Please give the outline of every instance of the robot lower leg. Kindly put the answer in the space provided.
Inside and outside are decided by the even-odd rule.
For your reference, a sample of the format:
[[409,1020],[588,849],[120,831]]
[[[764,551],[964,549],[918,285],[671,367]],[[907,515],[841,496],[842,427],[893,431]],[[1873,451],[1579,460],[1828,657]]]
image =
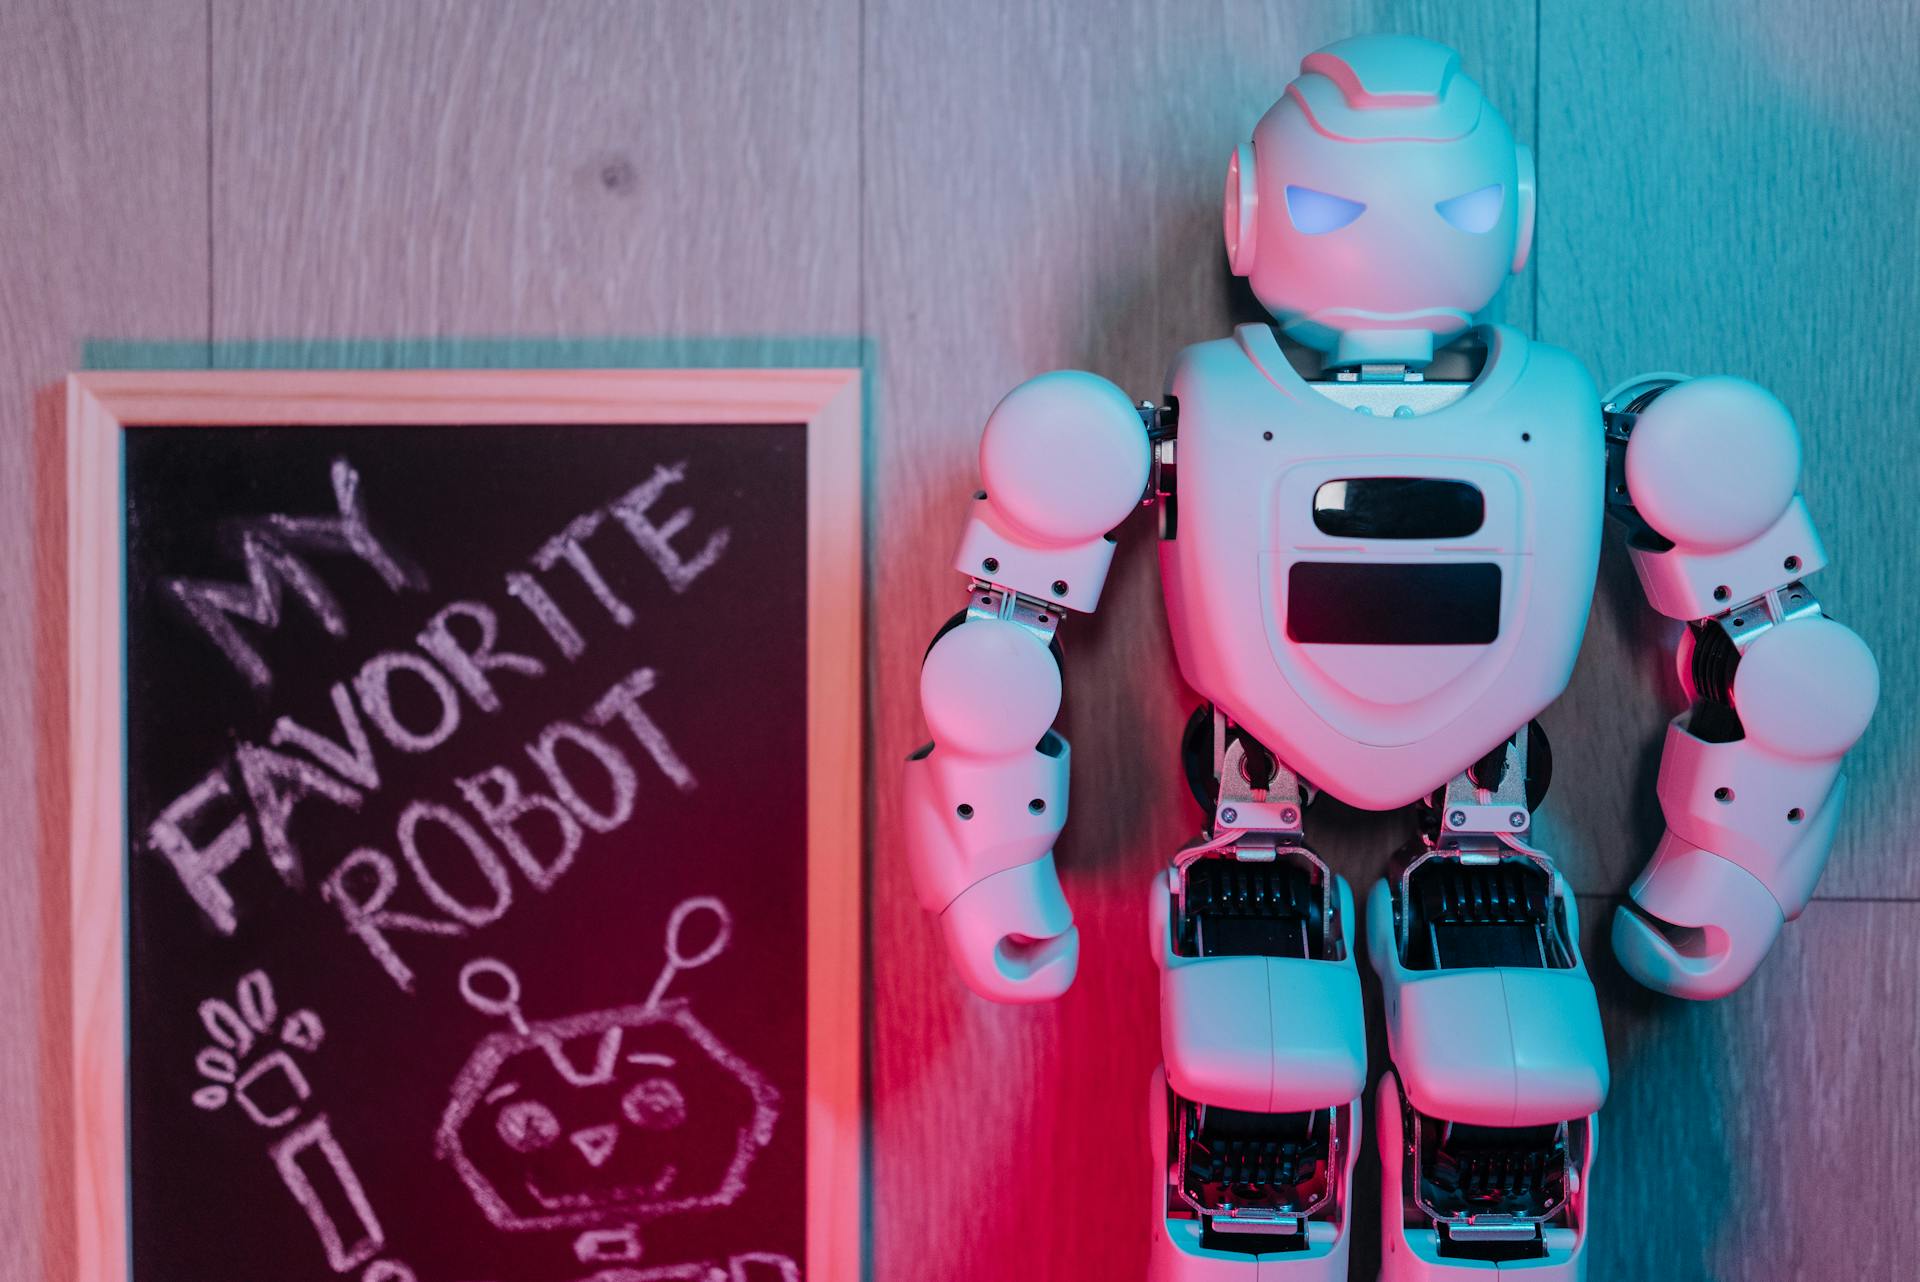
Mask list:
[[1382,1161],[1383,1280],[1413,1282],[1523,1271],[1539,1282],[1571,1282],[1584,1277],[1586,1178],[1594,1152],[1595,1116],[1608,1088],[1606,1057],[1593,990],[1578,952],[1577,902],[1549,859],[1524,839],[1541,788],[1528,786],[1527,752],[1542,752],[1543,737],[1524,731],[1434,797],[1418,838],[1404,850],[1368,900],[1368,951],[1382,982],[1394,1072],[1382,1079],[1375,1119]]
[[1150,1275],[1157,1282],[1310,1282],[1345,1278],[1350,1235],[1351,1175],[1360,1140],[1365,1048],[1355,956],[1351,891],[1304,842],[1298,781],[1218,715],[1203,709],[1188,740],[1191,750],[1213,749],[1189,774],[1214,821],[1153,887],[1154,950],[1162,972],[1162,1041],[1166,1064],[1150,1088],[1154,1197],[1159,1210]]

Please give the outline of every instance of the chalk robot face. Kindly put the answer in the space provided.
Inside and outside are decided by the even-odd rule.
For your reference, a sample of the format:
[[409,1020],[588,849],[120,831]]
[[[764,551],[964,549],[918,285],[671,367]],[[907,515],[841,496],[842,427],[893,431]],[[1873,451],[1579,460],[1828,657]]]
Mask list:
[[637,1006],[535,1024],[526,1032],[494,1033],[482,1042],[461,1074],[441,1136],[442,1152],[459,1167],[492,1223],[507,1230],[583,1227],[729,1203],[739,1194],[752,1157],[771,1139],[775,1093],[757,1074],[720,1046],[679,1001],[651,1009]]
[[[510,1019],[512,1028],[485,1036],[456,1079],[437,1139],[438,1154],[453,1165],[492,1225],[513,1231],[631,1226],[668,1214],[731,1204],[742,1193],[754,1157],[770,1142],[778,1113],[778,1092],[758,1071],[731,1052],[694,1016],[687,1001],[660,999],[676,965],[671,964],[647,1003],[528,1024],[519,1012],[517,979],[500,963],[488,960],[470,965],[461,983],[471,1005]],[[488,974],[505,989],[505,997],[480,998],[475,980]]]
[[1372,360],[1426,364],[1434,346],[1462,333],[1496,294],[1505,276],[1523,268],[1531,242],[1534,199],[1532,158],[1446,46],[1411,37],[1373,37],[1342,40],[1303,59],[1301,73],[1229,161],[1224,227],[1231,264],[1290,337],[1348,364]]

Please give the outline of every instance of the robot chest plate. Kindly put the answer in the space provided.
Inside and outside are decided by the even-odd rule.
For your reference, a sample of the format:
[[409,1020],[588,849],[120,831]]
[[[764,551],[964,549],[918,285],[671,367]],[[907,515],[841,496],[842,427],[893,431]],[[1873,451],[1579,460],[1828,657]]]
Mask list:
[[1189,681],[1321,786],[1359,806],[1401,805],[1440,784],[1534,715],[1564,688],[1586,619],[1597,559],[1604,457],[1595,405],[1577,365],[1524,372],[1510,349],[1490,356],[1488,374],[1450,407],[1413,417],[1358,414],[1309,387],[1260,377],[1176,388],[1182,409],[1174,538],[1161,545],[1176,644]]

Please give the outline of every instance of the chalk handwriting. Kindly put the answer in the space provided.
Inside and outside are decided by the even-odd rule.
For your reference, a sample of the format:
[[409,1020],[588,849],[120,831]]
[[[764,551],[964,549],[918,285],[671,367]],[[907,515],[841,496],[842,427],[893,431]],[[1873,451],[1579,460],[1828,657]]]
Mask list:
[[[417,638],[417,643],[444,667],[483,712],[498,712],[501,704],[488,673],[499,669],[535,678],[545,673],[545,665],[531,656],[495,651],[499,624],[493,610],[479,603],[458,600],[439,611]],[[455,618],[471,621],[478,630],[477,642],[469,649],[454,636],[452,625]]]
[[520,570],[507,573],[505,580],[508,595],[522,604],[546,632],[564,658],[570,662],[578,659],[585,649],[585,640],[570,619],[536,579]]
[[544,572],[564,560],[619,627],[631,627],[635,618],[633,610],[614,593],[585,549],[584,542],[600,527],[607,514],[603,511],[596,511],[579,516],[538,550],[532,559],[536,567]]
[[[569,722],[549,726],[524,748],[555,789],[552,796],[524,786],[510,768],[501,764],[458,782],[462,797],[509,853],[505,860],[462,811],[431,801],[413,801],[402,811],[396,832],[401,864],[374,847],[355,850],[326,878],[321,895],[338,910],[349,933],[361,940],[397,986],[411,992],[414,973],[389,936],[395,934],[458,936],[491,925],[512,909],[515,869],[538,891],[548,891],[572,864],[580,833],[560,819],[563,815],[582,829],[608,833],[633,817],[638,786],[636,770],[623,749],[608,738]],[[595,706],[588,718],[618,719],[630,730],[643,752],[678,789],[691,790],[698,782],[655,723],[638,706],[639,695],[653,688],[655,677],[651,669],[640,669],[618,682]],[[579,766],[561,767],[559,744],[571,743],[583,750],[568,757],[592,759],[606,776],[611,796],[608,810],[597,810],[584,799],[572,774]],[[433,858],[469,864],[488,894],[462,900],[435,871],[424,842],[423,826],[438,833]],[[561,849],[543,860],[519,830],[520,822],[539,812],[560,826]],[[402,867],[410,874],[403,883],[418,890],[443,917],[398,910],[388,906],[403,884]]]
[[271,866],[288,886],[300,888],[305,880],[301,862],[287,829],[296,803],[309,796],[319,796],[350,810],[358,810],[363,794],[314,761],[245,742],[236,749],[235,762],[252,805],[255,822]]
[[365,790],[377,790],[380,786],[380,777],[370,741],[357,708],[344,683],[336,681],[331,688],[330,696],[346,742],[341,744],[282,715],[276,722],[269,741],[275,747],[291,745],[300,748],[345,780]]
[[182,577],[163,580],[166,591],[252,686],[264,690],[273,684],[272,670],[234,620],[244,620],[270,632],[280,625],[284,593],[288,588],[303,601],[329,634],[341,639],[348,635],[346,615],[331,591],[295,549],[350,554],[374,569],[392,592],[426,587],[425,579],[391,554],[371,531],[359,499],[359,475],[344,458],[334,461],[330,474],[339,515],[331,517],[299,517],[277,514],[238,523],[233,533],[246,575],[244,583]]
[[[784,1255],[640,1267],[639,1225],[659,1216],[734,1203],[779,1117],[779,1092],[667,992],[679,974],[717,959],[732,940],[732,918],[719,898],[685,900],[669,918],[666,961],[643,1003],[531,1022],[520,1011],[518,978],[503,963],[480,957],[461,972],[468,1004],[506,1019],[509,1028],[482,1038],[454,1083],[435,1148],[498,1228],[572,1230],[579,1264],[609,1266],[581,1282],[797,1282],[800,1273]],[[578,663],[613,627],[631,633],[641,622],[640,601],[608,577],[623,546],[677,595],[724,557],[731,530],[714,527],[689,555],[678,547],[696,518],[688,505],[657,519],[661,498],[688,475],[685,461],[659,467],[612,502],[576,515],[500,579],[505,617],[486,600],[446,600],[422,614],[411,645],[367,655],[327,685],[332,719],[277,715],[264,739],[235,734],[233,751],[160,809],[144,831],[202,916],[227,935],[241,920],[229,872],[256,853],[289,890],[306,891],[307,842],[330,829],[301,815],[360,811],[389,784],[386,757],[429,758],[471,725],[528,696],[554,667]],[[513,755],[400,802],[390,846],[359,845],[316,880],[319,896],[398,988],[412,992],[416,973],[404,953],[423,940],[466,938],[506,916],[523,887],[548,892],[580,861],[588,836],[615,832],[641,814],[645,779],[692,792],[699,780],[646,702],[662,678],[648,667],[633,667],[570,718],[550,720]],[[310,1080],[326,1031],[314,1010],[281,1011],[268,973],[256,969],[197,1009],[208,1039],[196,1055],[192,1104],[209,1114],[230,1109],[272,1136],[266,1155],[314,1230],[331,1270],[366,1282],[418,1282],[411,1266],[387,1254],[387,1233]],[[349,614],[313,559],[325,553],[355,558],[394,593],[425,591],[426,577],[373,532],[354,467],[338,458],[329,471],[338,515],[246,517],[229,528],[244,575],[236,581],[166,577],[161,587],[255,690],[275,684],[259,638],[281,626],[290,593],[333,638],[349,637]],[[689,953],[681,937],[695,928],[704,943]],[[560,597],[597,602],[578,615]]]
[[[363,710],[390,745],[404,752],[415,754],[431,751],[447,741],[460,728],[460,705],[453,684],[428,658],[410,651],[395,651],[378,654],[365,662],[353,680]],[[430,728],[418,729],[404,725],[394,708],[393,681],[402,672],[411,673],[434,697],[439,705],[438,718]]]
[[[457,599],[430,613],[412,648],[377,652],[328,688],[338,732],[278,716],[265,744],[242,740],[231,755],[165,806],[145,830],[147,845],[167,861],[195,906],[219,932],[233,934],[241,911],[223,877],[256,846],[283,885],[300,892],[307,885],[296,820],[313,804],[358,811],[383,786],[382,749],[416,757],[432,753],[459,734],[471,708],[488,715],[549,671],[548,661],[502,642],[503,620],[486,602]],[[458,935],[496,921],[513,903],[508,864],[538,890],[548,890],[572,867],[586,832],[611,833],[635,814],[640,782],[632,760],[609,734],[617,721],[656,770],[683,793],[698,785],[693,771],[640,701],[659,681],[653,668],[638,668],[613,686],[576,721],[554,721],[523,748],[544,781],[544,791],[524,784],[505,763],[450,783],[478,821],[429,797],[408,803],[397,836],[401,864],[371,846],[354,850],[320,881],[320,892],[399,986],[411,988],[411,968],[401,961],[387,934]],[[246,586],[173,578],[170,589],[199,603],[211,636],[232,643],[235,664],[265,683],[271,674],[231,622],[234,616],[274,627],[286,586],[345,634],[345,618],[327,587],[293,549],[350,553],[373,568],[393,591],[423,588],[426,580],[374,537],[359,499],[359,475],[343,458],[332,466],[339,517],[269,516],[243,525],[256,546]],[[673,542],[695,519],[687,506],[657,523],[650,514],[666,490],[686,478],[686,462],[661,466],[611,504],[580,514],[532,553],[525,567],[506,572],[503,587],[567,664],[581,659],[589,639],[537,576],[566,567],[622,628],[631,625],[633,607],[613,594],[601,569],[609,552],[590,557],[585,544],[607,529],[621,529],[673,592],[683,592],[725,554],[731,530],[715,528],[693,556],[682,556]],[[469,902],[451,894],[418,843],[422,823],[479,871],[489,895]],[[401,885],[400,867],[440,917],[387,906]]]
[[691,561],[683,560],[670,540],[690,523],[693,515],[691,509],[681,508],[663,523],[655,525],[648,516],[653,504],[667,487],[685,480],[686,462],[669,466],[658,466],[648,480],[635,487],[612,505],[611,511],[624,526],[634,541],[655,565],[675,592],[683,592],[722,555],[730,540],[730,530],[724,527],[711,535],[699,553]]
[[[480,774],[459,780],[457,785],[468,804],[476,811],[522,873],[537,890],[548,891],[571,866],[583,838],[583,824],[561,801],[537,792],[523,792],[513,773],[504,766],[494,766]],[[535,815],[545,815],[557,828],[558,849],[544,859],[534,850],[520,824]]]
[[[546,727],[524,750],[540,769],[557,797],[584,826],[602,835],[617,829],[632,816],[639,780],[623,753],[605,738],[575,724],[559,720]],[[560,745],[571,744],[594,759],[606,776],[610,790],[610,803],[605,811],[594,808],[579,792],[572,773],[560,764]]]
[[399,874],[392,860],[380,851],[362,847],[352,852],[327,878],[322,896],[337,907],[350,934],[360,940],[396,985],[406,992],[414,989],[414,973],[388,937],[398,932],[435,936],[457,936],[466,932],[460,923],[392,909],[387,907],[399,885]]
[[180,881],[199,908],[222,933],[231,934],[237,927],[235,903],[219,877],[251,846],[252,840],[245,817],[234,816],[206,846],[196,846],[184,827],[213,802],[232,793],[224,766],[217,767],[169,804],[149,827],[148,842],[169,861]]
[[640,707],[639,698],[655,687],[655,672],[643,668],[635,671],[613,687],[595,705],[588,717],[589,723],[602,727],[617,717],[623,721],[660,770],[682,791],[692,791],[697,782],[688,766],[674,751],[662,730]]

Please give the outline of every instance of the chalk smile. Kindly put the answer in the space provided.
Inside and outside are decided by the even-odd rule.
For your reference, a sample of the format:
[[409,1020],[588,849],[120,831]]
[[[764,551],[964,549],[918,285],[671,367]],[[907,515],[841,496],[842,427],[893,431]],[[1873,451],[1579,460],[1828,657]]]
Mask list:
[[551,1213],[587,1209],[615,1204],[628,1204],[662,1199],[667,1196],[678,1175],[677,1167],[668,1165],[650,1185],[632,1184],[584,1192],[554,1195],[544,1193],[530,1177],[522,1183],[526,1191],[543,1210]]

